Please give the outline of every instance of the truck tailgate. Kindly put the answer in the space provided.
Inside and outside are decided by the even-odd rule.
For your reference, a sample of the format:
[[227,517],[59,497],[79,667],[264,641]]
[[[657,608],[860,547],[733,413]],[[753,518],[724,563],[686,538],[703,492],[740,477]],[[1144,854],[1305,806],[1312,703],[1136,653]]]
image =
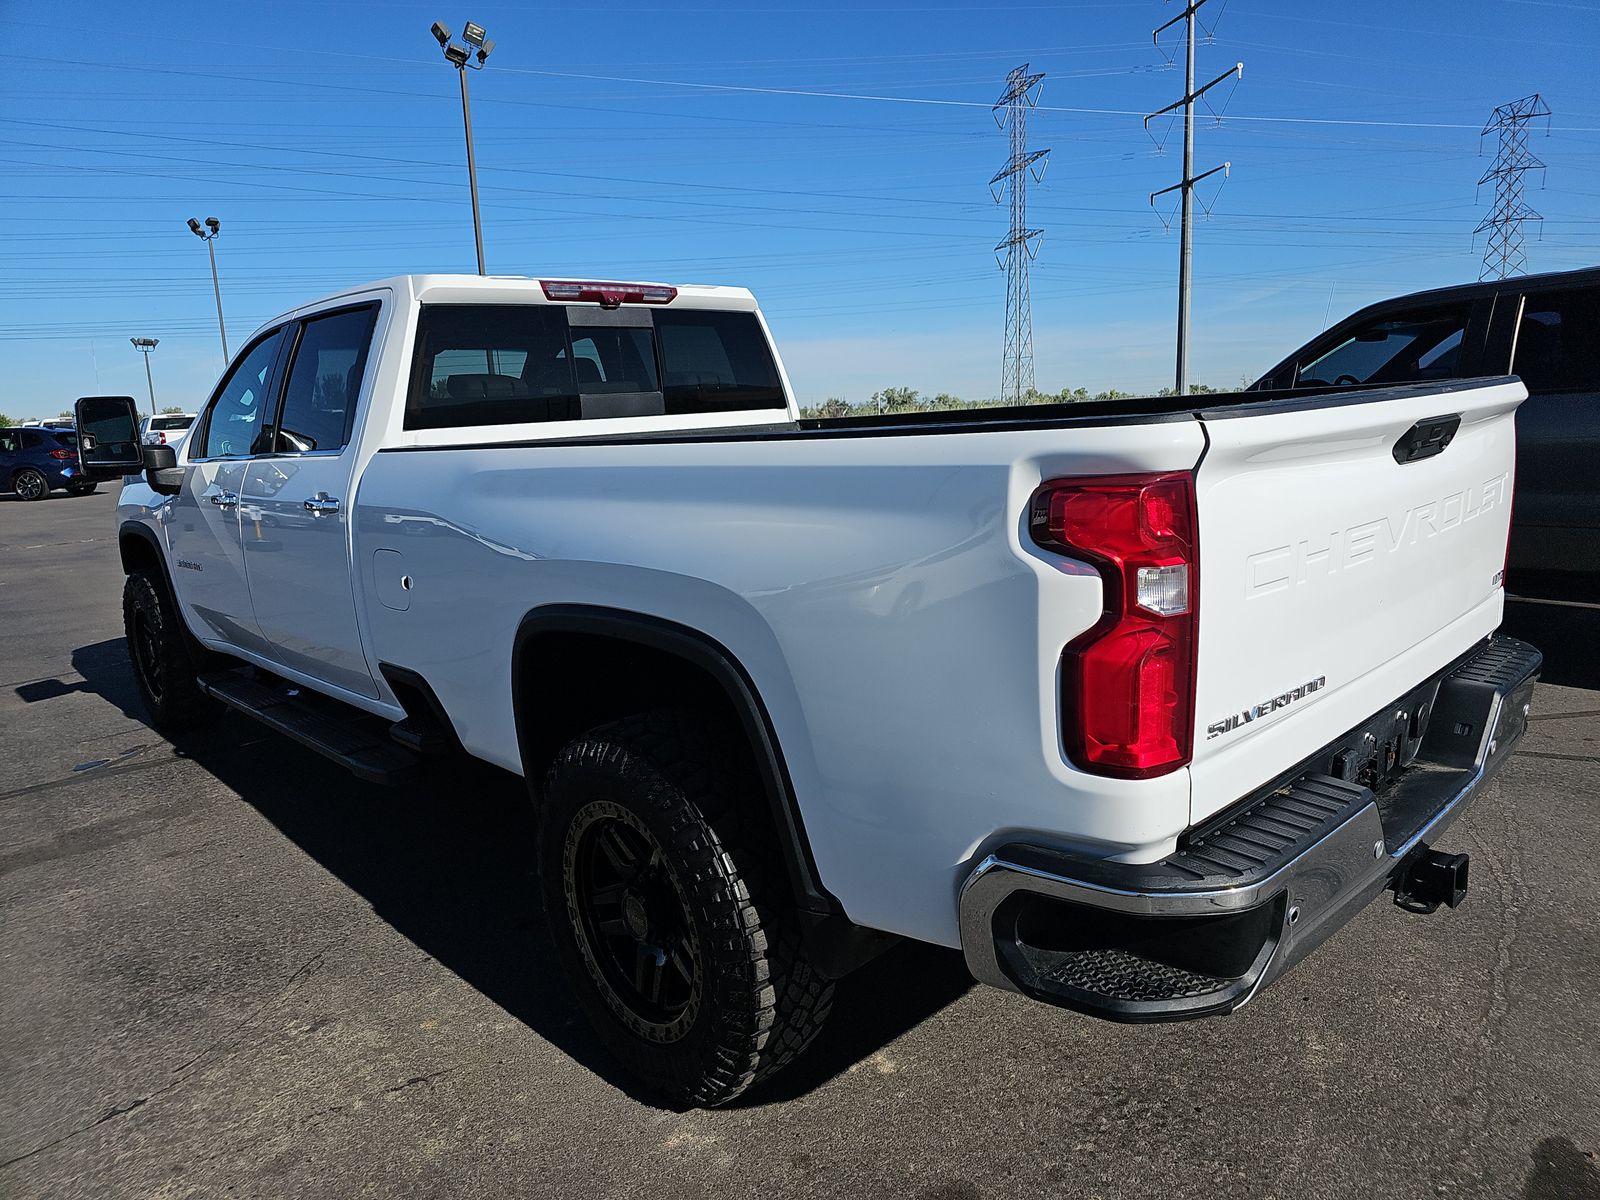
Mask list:
[[1514,411],[1526,394],[1519,381],[1501,380],[1307,399],[1297,404],[1231,408],[1203,415],[1209,444],[1196,476],[1200,558],[1199,638],[1190,820],[1202,821],[1365,720],[1495,629],[1499,622],[1514,465]]

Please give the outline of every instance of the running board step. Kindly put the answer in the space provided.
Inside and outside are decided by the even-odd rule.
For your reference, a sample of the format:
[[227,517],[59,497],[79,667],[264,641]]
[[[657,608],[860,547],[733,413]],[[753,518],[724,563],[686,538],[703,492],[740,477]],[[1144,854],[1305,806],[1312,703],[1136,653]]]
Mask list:
[[209,695],[340,764],[362,780],[385,785],[400,785],[414,780],[422,762],[418,754],[390,739],[389,724],[381,718],[352,710],[337,702],[274,677],[257,674],[248,668],[198,677],[199,686]]

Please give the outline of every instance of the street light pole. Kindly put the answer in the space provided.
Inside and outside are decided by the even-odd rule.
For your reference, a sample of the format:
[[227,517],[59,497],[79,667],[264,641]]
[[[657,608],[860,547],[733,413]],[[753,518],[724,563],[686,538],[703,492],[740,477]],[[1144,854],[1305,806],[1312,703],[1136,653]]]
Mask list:
[[476,180],[474,146],[471,122],[467,73],[465,69],[458,69],[460,82],[474,229],[478,275],[486,275],[482,235],[478,189]]
[[[463,39],[477,50],[475,54],[466,46],[452,44],[450,29],[436,21],[431,30],[448,62],[456,68],[459,74],[475,240],[478,275],[486,275],[479,199],[475,165],[475,152],[471,120],[467,68],[481,70],[495,43],[487,38],[483,27],[468,21],[463,29]],[[470,64],[475,57],[475,65]]]
[[139,337],[131,337],[130,342],[143,354],[147,378],[152,418],[156,413],[156,403],[154,395],[153,380],[150,363],[150,355],[159,343],[159,339]]
[[220,292],[220,286],[213,243],[220,230],[220,221],[215,217],[209,217],[205,219],[203,230],[199,219],[190,218],[187,223],[190,230],[205,241],[209,253],[224,361],[225,367],[229,358]]

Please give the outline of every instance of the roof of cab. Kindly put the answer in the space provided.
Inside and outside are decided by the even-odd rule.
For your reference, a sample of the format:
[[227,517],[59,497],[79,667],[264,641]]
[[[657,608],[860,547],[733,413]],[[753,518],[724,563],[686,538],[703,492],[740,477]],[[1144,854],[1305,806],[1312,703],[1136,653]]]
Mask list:
[[457,274],[415,274],[390,277],[335,292],[297,307],[283,317],[385,289],[412,300],[442,303],[524,303],[575,305],[589,302],[546,299],[542,286],[543,281],[600,281],[637,286],[675,287],[678,296],[667,305],[650,305],[646,307],[713,308],[754,311],[758,306],[748,288],[697,284],[667,284],[654,281],[605,279],[598,275],[552,275],[547,277]]

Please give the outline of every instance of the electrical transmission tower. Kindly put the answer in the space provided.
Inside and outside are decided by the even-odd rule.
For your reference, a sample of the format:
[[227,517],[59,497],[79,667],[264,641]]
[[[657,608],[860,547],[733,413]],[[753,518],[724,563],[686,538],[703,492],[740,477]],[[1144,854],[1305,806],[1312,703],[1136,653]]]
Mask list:
[[1042,236],[1043,229],[1028,229],[1026,217],[1027,178],[1030,173],[1040,182],[1049,150],[1027,151],[1027,112],[1037,104],[1037,89],[1045,73],[1029,73],[1028,63],[1008,72],[1006,90],[992,108],[997,125],[1008,132],[1010,153],[1006,164],[989,182],[994,201],[1009,205],[1010,234],[996,245],[995,252],[1005,251],[1004,265],[1007,275],[1006,326],[1001,395],[1002,404],[1022,404],[1035,387],[1033,360],[1029,264],[1038,251],[1034,240]]
[[1498,135],[1498,145],[1494,164],[1477,183],[1480,188],[1491,181],[1495,183],[1495,205],[1474,232],[1474,238],[1481,233],[1488,233],[1479,280],[1525,273],[1526,257],[1522,226],[1527,221],[1542,221],[1542,216],[1524,203],[1524,174],[1531,170],[1543,170],[1545,164],[1529,152],[1527,126],[1531,121],[1551,116],[1551,111],[1538,93],[1497,107],[1480,135],[1480,139],[1494,133]]
[[1179,183],[1151,194],[1150,200],[1153,205],[1157,197],[1176,191],[1181,192],[1181,235],[1175,393],[1184,396],[1188,390],[1188,335],[1190,308],[1192,253],[1192,193],[1196,184],[1216,173],[1229,173],[1232,164],[1226,162],[1199,175],[1194,175],[1194,102],[1217,85],[1234,76],[1242,77],[1242,62],[1199,89],[1195,88],[1195,15],[1208,0],[1190,0],[1182,12],[1155,30],[1153,36],[1158,45],[1161,33],[1181,21],[1186,22],[1186,68],[1184,97],[1143,119],[1146,129],[1152,120],[1182,107],[1184,124],[1184,141],[1182,175]]

